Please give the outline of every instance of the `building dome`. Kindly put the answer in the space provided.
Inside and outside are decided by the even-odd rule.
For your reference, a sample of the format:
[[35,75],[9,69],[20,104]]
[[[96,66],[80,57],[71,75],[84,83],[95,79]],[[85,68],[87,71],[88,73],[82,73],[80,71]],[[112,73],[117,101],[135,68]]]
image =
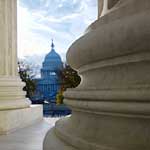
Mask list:
[[57,54],[54,48],[54,44],[52,40],[51,48],[51,51],[47,54],[42,65],[41,72],[41,78],[37,80],[37,84],[36,93],[40,93],[42,95],[43,99],[50,102],[54,102],[56,99],[56,95],[61,88],[61,81],[60,72],[63,68],[63,63],[61,59],[61,58],[58,53]]
[[45,61],[49,62],[47,61],[60,61],[61,63],[61,58],[57,52],[56,52],[54,48],[55,46],[53,42],[53,41],[52,39],[51,50],[47,55],[46,54]]
[[62,61],[60,55],[55,51],[54,46],[53,40],[52,39],[51,50],[46,56],[43,63],[43,70],[60,70],[62,67]]
[[52,49],[47,55],[46,54],[45,61],[49,62],[47,61],[61,61],[61,58],[57,52],[56,54],[56,51]]

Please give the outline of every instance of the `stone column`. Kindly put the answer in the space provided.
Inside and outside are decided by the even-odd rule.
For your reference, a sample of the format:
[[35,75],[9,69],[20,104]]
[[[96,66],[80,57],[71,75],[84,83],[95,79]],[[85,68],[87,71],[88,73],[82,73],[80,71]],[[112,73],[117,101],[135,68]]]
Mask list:
[[0,110],[3,109],[11,109],[20,107],[24,108],[25,107],[29,107],[30,103],[29,102],[25,97],[25,92],[21,91],[24,85],[18,76],[17,69],[17,1],[15,0],[0,0],[0,27],[0,69]]
[[118,4],[116,3],[120,1],[118,0],[98,0],[98,17],[101,17],[113,10],[112,8],[114,7],[115,9],[114,5]]
[[146,150],[150,149],[150,67],[150,18],[150,0],[120,0],[116,3],[112,5],[114,6],[108,10],[102,17],[100,13],[98,20],[91,25],[83,36],[72,44],[67,53],[67,60],[70,65],[79,72],[82,78],[80,85],[76,88],[67,90],[65,94],[65,103],[69,105],[72,109],[72,116],[62,119],[56,123],[55,127],[47,133],[44,143],[44,150],[113,150]]
[[[9,119],[8,117],[12,115],[12,119],[13,119],[14,110],[19,110],[20,108],[20,116],[24,108],[29,108],[31,102],[27,99],[25,98],[25,94],[22,90],[25,85],[21,80],[18,75],[17,70],[17,0],[0,0],[0,134],[3,133],[7,132],[7,131],[15,128],[17,127],[12,125],[11,123],[12,127],[6,127]],[[12,113],[8,116],[7,116],[7,120],[4,120],[4,113],[6,114]],[[18,116],[14,116],[17,119]],[[6,110],[10,110],[11,111],[6,111]],[[19,126],[19,122],[15,122],[18,123]]]

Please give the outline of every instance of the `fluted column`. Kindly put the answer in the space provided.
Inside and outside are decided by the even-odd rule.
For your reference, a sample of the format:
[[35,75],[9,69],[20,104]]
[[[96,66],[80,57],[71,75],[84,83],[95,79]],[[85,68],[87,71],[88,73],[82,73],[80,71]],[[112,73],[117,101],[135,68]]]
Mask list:
[[21,80],[18,75],[17,70],[17,0],[0,0],[0,135],[2,134],[6,134],[12,131],[14,131],[20,128],[25,127],[42,119],[42,106],[34,106],[30,105],[31,103],[25,96],[26,93],[22,90],[25,85]]
[[56,124],[54,128],[47,133],[44,143],[44,150],[114,150],[146,150],[150,149],[150,67],[150,0],[110,0],[103,1],[99,0],[99,19],[89,26],[86,33],[80,38],[72,44],[67,53],[67,60],[70,65],[79,72],[82,78],[80,85],[74,89],[70,89],[65,92],[65,103],[69,105],[72,109],[72,116],[59,120]]
[[18,76],[17,69],[17,0],[0,0],[0,110],[29,107],[30,104],[28,100],[26,100],[25,96],[25,92],[21,91],[24,85]]
[[1,47],[0,48],[1,53],[0,58],[0,75],[9,76],[16,76],[17,74],[17,53],[16,55],[17,47],[17,34],[16,36],[17,30],[16,31],[17,25],[17,11],[17,5],[15,0],[2,0],[0,3],[0,12],[1,10],[0,19],[1,20],[0,25],[1,32],[0,43]]

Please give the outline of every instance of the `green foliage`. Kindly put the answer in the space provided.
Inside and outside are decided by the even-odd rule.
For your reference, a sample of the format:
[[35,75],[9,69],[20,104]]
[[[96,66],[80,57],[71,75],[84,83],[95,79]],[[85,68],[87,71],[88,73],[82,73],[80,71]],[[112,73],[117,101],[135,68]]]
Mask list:
[[63,91],[60,90],[57,94],[56,97],[56,104],[63,104],[63,98],[64,100]]
[[62,85],[61,89],[60,90],[56,96],[56,103],[59,104],[63,104],[63,98],[64,100],[63,94],[64,90],[65,92],[67,88],[74,88],[78,86],[80,84],[81,80],[80,76],[78,75],[77,71],[76,71],[69,66],[70,65],[65,65],[65,67],[59,72],[57,72],[57,75],[59,75],[61,79]]
[[26,91],[26,97],[31,98],[34,94],[36,88],[36,84],[34,80],[33,81],[34,75],[32,71],[28,65],[26,65],[22,62],[18,62],[18,70],[21,80],[26,83],[25,88],[24,86],[23,90]]
[[65,90],[68,88],[74,88],[78,86],[80,84],[81,80],[80,76],[78,75],[77,71],[76,71],[69,66],[70,65],[65,65],[64,69],[61,71],[61,76],[63,88]]

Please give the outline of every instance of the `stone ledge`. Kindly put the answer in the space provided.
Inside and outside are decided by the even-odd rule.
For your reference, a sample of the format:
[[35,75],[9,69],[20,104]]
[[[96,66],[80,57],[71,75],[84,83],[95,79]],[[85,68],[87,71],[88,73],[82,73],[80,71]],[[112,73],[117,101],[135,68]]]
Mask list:
[[33,107],[33,105],[28,108],[21,109],[7,110],[0,111],[0,134],[6,134],[13,131],[17,130],[17,129],[25,127],[34,123],[34,122],[42,120],[43,113],[43,109],[41,105],[34,105]]

